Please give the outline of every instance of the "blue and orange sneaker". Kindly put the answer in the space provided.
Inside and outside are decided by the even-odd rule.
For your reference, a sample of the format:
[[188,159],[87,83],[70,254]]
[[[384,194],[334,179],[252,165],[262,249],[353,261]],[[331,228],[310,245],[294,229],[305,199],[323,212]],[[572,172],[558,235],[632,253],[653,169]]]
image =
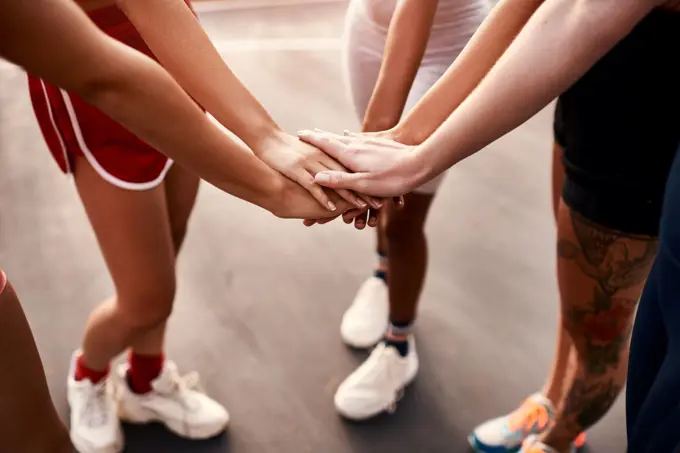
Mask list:
[[[520,449],[526,439],[543,433],[553,424],[556,412],[551,402],[539,393],[530,396],[522,403],[518,409],[507,415],[490,420],[478,426],[469,437],[469,442],[473,450],[478,453],[515,453],[520,452],[527,453]],[[573,444],[576,449],[581,448],[585,443],[585,433],[581,433]]]

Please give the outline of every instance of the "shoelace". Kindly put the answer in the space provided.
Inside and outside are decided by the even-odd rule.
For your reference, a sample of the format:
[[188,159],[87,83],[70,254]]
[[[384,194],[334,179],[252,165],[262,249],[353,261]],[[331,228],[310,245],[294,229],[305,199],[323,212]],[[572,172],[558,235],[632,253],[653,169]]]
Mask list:
[[526,401],[511,417],[508,424],[512,431],[520,431],[525,434],[529,434],[534,426],[541,430],[545,429],[550,422],[549,414],[545,407],[533,401]]
[[200,387],[200,376],[198,372],[191,372],[181,376],[176,370],[169,370],[169,375],[155,390],[164,395],[172,398],[188,409],[193,410],[200,408],[200,403],[194,398],[189,397],[189,392],[195,392],[204,393]]
[[107,389],[105,383],[94,387],[93,391],[87,398],[83,413],[87,426],[91,428],[96,428],[105,425],[108,421],[109,416],[107,404]]

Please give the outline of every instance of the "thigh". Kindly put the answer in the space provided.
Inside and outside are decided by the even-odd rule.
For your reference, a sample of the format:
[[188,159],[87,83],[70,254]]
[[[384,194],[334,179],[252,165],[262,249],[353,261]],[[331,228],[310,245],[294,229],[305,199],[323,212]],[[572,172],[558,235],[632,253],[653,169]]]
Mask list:
[[175,278],[174,267],[175,259],[171,235],[165,190],[163,182],[152,189],[140,191],[125,190],[107,182],[88,163],[84,158],[80,157],[75,170],[75,179],[76,185],[115,285],[118,301],[122,309],[133,311],[141,310],[168,309],[157,305],[171,303],[174,292]]
[[364,0],[352,0],[347,12],[343,40],[343,57],[346,82],[349,89],[357,116],[362,121],[366,111],[380,72],[386,39],[386,31],[380,29],[367,15]]
[[175,163],[165,178],[164,185],[170,227],[174,251],[176,255],[178,254],[186,234],[188,222],[197,198],[200,180],[197,176]]

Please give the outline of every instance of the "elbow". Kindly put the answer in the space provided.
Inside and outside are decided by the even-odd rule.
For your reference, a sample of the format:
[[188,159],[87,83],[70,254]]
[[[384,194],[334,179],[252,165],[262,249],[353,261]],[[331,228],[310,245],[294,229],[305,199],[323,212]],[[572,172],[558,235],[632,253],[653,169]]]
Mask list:
[[125,97],[124,95],[130,85],[126,78],[116,73],[109,73],[101,74],[96,73],[87,75],[80,80],[76,86],[69,90],[77,94],[86,102],[94,106],[103,111],[110,111],[113,105],[122,102]]

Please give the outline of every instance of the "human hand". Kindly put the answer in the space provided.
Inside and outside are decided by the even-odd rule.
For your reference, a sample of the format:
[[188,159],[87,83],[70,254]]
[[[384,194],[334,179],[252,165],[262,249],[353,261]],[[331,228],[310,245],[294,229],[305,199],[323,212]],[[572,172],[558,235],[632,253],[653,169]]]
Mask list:
[[298,135],[304,141],[320,149],[335,159],[354,173],[324,170],[318,173],[315,178],[318,183],[326,187],[337,189],[349,189],[368,194],[385,197],[402,195],[416,188],[420,174],[424,170],[413,157],[414,146],[408,146],[380,136],[386,133],[359,134],[347,133],[341,135],[315,130],[317,131],[301,131]]
[[[254,151],[256,155],[268,165],[304,188],[320,203],[330,211],[338,213],[334,202],[326,191],[313,178],[318,172],[330,170],[337,171],[347,171],[344,167],[329,156],[317,148],[285,133],[278,133],[262,141]],[[342,199],[352,204],[355,208],[362,209],[369,207],[378,208],[383,201],[369,196],[358,195],[347,189],[336,189],[335,193]]]
[[[270,204],[271,208],[268,208],[273,214],[280,218],[291,219],[315,219],[315,222],[327,223],[339,217],[345,213],[355,211],[361,211],[343,199],[336,193],[330,190],[322,188],[326,192],[325,194],[336,207],[336,211],[332,212],[322,205],[305,189],[297,183],[282,175],[278,174],[277,191]],[[367,207],[362,209],[367,211]]]
[[[353,209],[342,214],[343,221],[347,224],[354,223],[356,229],[363,230],[366,226],[373,227],[377,227],[379,218],[382,211],[385,207],[378,209],[373,208],[367,209]],[[372,132],[361,132],[362,136],[374,138],[379,138],[393,141],[402,142],[402,137],[398,130],[394,129],[389,129]],[[316,224],[325,224],[335,219],[305,220],[304,222],[305,226],[312,226]],[[404,205],[404,196],[392,197],[392,201],[396,209],[401,209]],[[344,135],[348,136],[357,135],[345,130]],[[316,132],[324,132],[320,130],[315,129]],[[390,203],[390,200],[385,200],[385,203]]]

